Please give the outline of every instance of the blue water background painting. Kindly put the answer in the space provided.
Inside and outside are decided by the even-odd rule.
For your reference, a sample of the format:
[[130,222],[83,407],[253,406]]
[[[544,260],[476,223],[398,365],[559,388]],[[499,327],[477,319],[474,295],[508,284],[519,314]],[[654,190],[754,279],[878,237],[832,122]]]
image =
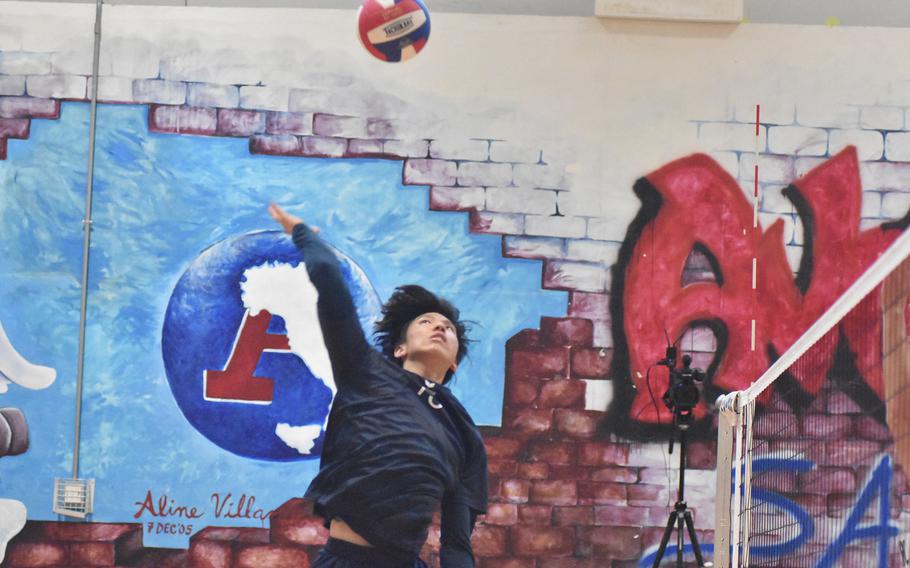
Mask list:
[[[323,230],[322,236],[360,265],[382,300],[399,284],[417,282],[453,300],[467,319],[477,322],[470,356],[460,367],[454,389],[479,424],[499,425],[501,418],[505,341],[522,328],[538,327],[541,315],[565,315],[566,294],[540,290],[540,263],[501,257],[500,237],[468,234],[466,213],[428,212],[427,188],[402,186],[402,162],[365,159],[315,159],[249,155],[247,139],[148,133],[146,106],[104,105],[99,106],[80,477],[97,479],[94,521],[132,521],[146,495],[203,511],[193,530],[206,525],[252,525],[255,520],[216,517],[215,504],[255,496],[254,509],[272,509],[303,492],[318,468],[318,459],[284,463],[243,458],[220,448],[195,431],[178,409],[166,380],[161,351],[162,324],[169,297],[180,276],[201,251],[226,238],[275,227],[265,210],[272,199]],[[89,107],[82,103],[64,103],[59,120],[32,120],[30,140],[10,140],[7,160],[0,162],[0,217],[3,223],[0,262],[0,320],[14,346],[31,361],[56,368],[59,379],[47,390],[28,391],[13,384],[0,398],[0,406],[21,407],[30,425],[31,447],[26,454],[0,460],[0,497],[20,499],[28,506],[30,519],[52,519],[53,477],[71,475],[76,363]],[[145,532],[146,545],[185,546],[187,537]],[[145,510],[138,522],[154,521]]]

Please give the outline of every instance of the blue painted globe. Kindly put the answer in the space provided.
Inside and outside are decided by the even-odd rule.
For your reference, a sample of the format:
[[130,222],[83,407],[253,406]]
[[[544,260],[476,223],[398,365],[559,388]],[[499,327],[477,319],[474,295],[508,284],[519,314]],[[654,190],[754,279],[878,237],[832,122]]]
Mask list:
[[[305,274],[305,260],[287,235],[278,231],[264,231],[230,238],[208,247],[195,258],[174,287],[166,311],[162,335],[162,353],[169,386],[182,413],[193,427],[217,446],[243,457],[273,461],[312,459],[320,455],[324,437],[324,425],[333,398],[334,384],[326,366],[327,357],[315,313],[315,292]],[[333,248],[366,332],[380,313],[380,300],[362,269],[349,257]],[[254,292],[276,307],[270,311],[255,307]],[[288,274],[294,277],[301,286],[289,286]],[[288,334],[288,327],[296,331],[297,337]]]

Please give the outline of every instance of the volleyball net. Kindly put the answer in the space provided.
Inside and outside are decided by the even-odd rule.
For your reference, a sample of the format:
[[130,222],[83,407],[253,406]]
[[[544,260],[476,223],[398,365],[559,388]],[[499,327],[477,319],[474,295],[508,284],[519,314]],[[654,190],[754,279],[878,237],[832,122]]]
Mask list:
[[[901,511],[900,495],[892,490],[892,477],[910,466],[910,306],[910,232],[905,231],[819,319],[748,388],[719,397],[714,563],[715,567],[778,566],[883,566],[903,564],[894,512]],[[825,397],[807,397],[804,386],[807,377],[823,377]]]

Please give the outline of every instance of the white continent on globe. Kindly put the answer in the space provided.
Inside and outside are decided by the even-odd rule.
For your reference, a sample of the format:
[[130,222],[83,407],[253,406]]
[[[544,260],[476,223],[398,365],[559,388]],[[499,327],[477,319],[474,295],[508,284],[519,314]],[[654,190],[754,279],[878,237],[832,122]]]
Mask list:
[[[287,263],[271,262],[244,270],[245,281],[241,283],[241,298],[244,306],[253,317],[263,310],[284,318],[290,351],[302,359],[313,374],[331,390],[333,399],[337,391],[332,373],[331,364],[318,320],[317,309],[318,292],[309,277],[303,262],[294,267]],[[294,426],[286,423],[278,423],[275,433],[285,444],[303,454],[309,454],[326,424]]]
[[324,429],[324,425],[315,425],[293,426],[287,423],[280,423],[276,425],[275,434],[288,446],[295,449],[301,454],[307,455],[311,453],[316,441]]

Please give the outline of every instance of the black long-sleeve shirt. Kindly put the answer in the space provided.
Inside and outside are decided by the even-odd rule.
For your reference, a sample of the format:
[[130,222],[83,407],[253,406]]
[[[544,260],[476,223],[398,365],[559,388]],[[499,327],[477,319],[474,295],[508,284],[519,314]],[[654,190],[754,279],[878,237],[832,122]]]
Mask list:
[[305,494],[314,502],[315,510],[328,521],[338,517],[386,555],[413,563],[424,543],[434,512],[441,507],[441,564],[443,568],[472,568],[474,564],[470,538],[477,514],[487,511],[487,459],[481,436],[472,419],[449,389],[403,369],[370,347],[360,326],[355,308],[334,253],[303,224],[295,226],[292,236],[318,294],[317,312],[331,362],[337,391],[328,422],[319,471]]

